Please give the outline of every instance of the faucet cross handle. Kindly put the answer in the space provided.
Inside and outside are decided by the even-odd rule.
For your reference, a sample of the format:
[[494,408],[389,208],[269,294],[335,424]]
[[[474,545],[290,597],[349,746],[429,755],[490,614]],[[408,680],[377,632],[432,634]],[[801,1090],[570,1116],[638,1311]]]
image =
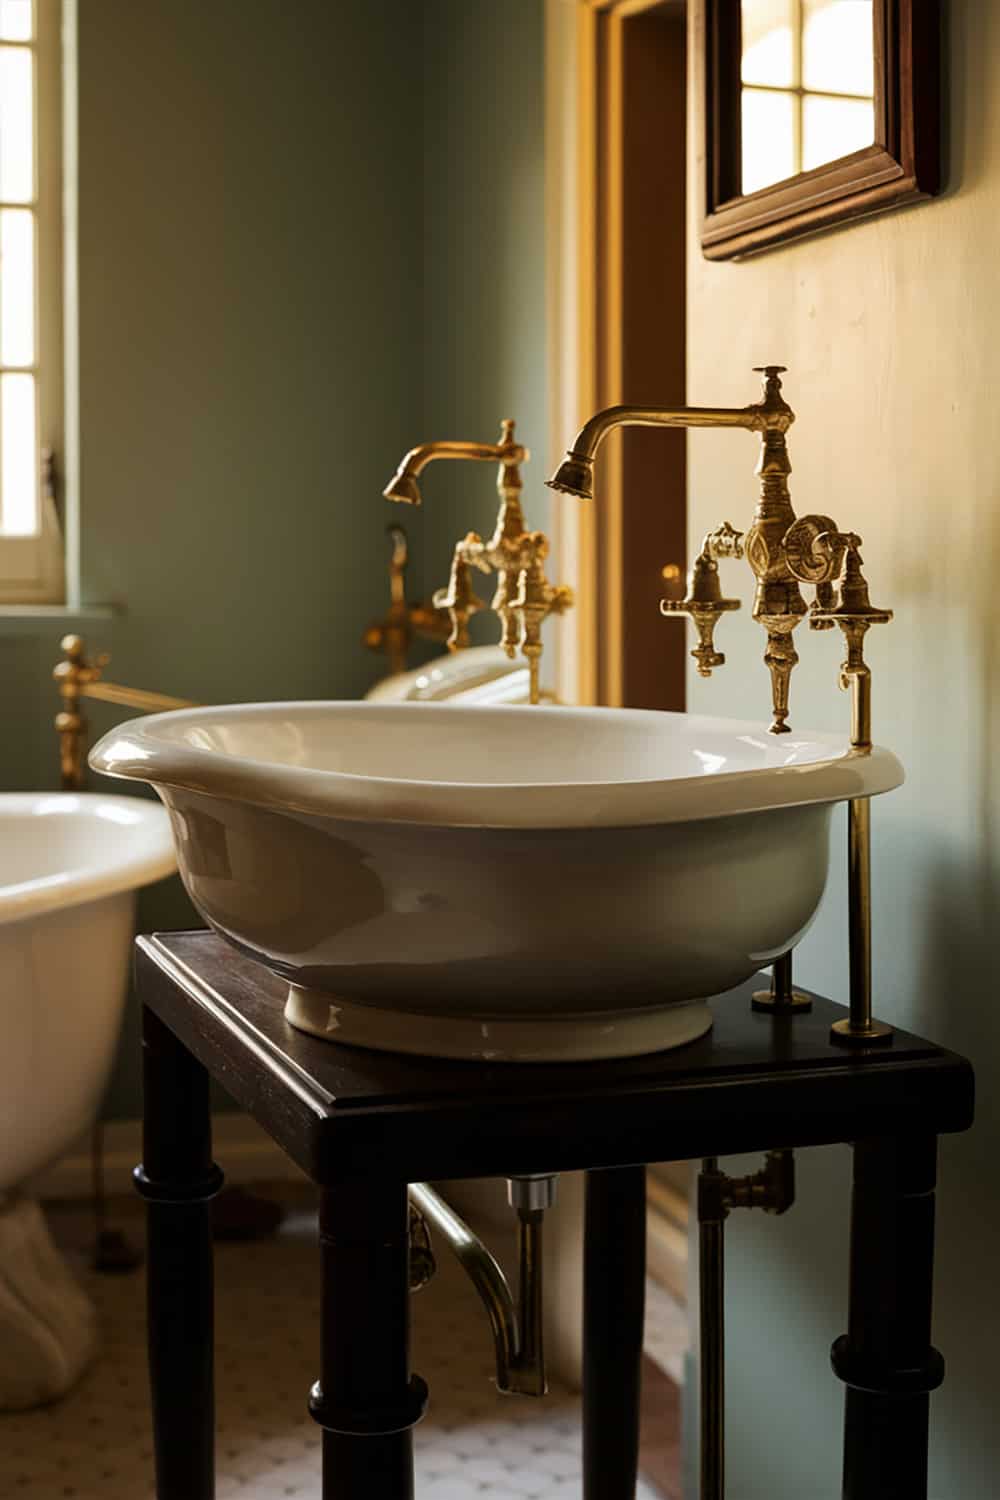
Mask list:
[[782,383],[780,377],[788,368],[779,364],[752,367],[754,373],[760,373],[762,377],[762,399],[764,404],[779,402],[784,405],[781,395]]
[[[452,561],[448,587],[436,591],[432,599],[435,608],[448,610],[452,624],[452,630],[447,641],[448,649],[453,652],[467,648],[470,643],[468,624],[470,617],[485,607],[473,589],[469,564],[457,548]],[[472,539],[472,533],[467,541]]]
[[843,560],[843,570],[839,580],[839,601],[827,608],[816,611],[815,619],[842,625],[847,622],[863,622],[865,626],[889,622],[892,618],[892,611],[871,605],[868,582],[863,573],[861,553],[862,538],[854,533],[836,533],[833,540]]
[[723,558],[742,559],[744,555],[744,533],[738,531],[726,520],[716,531],[706,536],[703,546],[714,559]]
[[862,542],[858,535],[848,532],[844,537],[846,551],[843,574],[839,584],[839,602],[818,614],[820,620],[839,626],[845,639],[846,655],[840,667],[839,682],[842,690],[852,690],[852,745],[859,750],[867,750],[871,744],[871,672],[864,658],[865,635],[871,625],[890,622],[893,612],[873,606],[870,601],[868,584],[862,571],[860,549]]
[[694,621],[700,642],[690,653],[696,662],[699,675],[710,678],[713,669],[725,663],[725,655],[714,648],[714,632],[718,619],[722,613],[733,611],[740,607],[740,600],[722,597],[717,563],[710,553],[711,537],[708,537],[689,574],[686,595],[683,600],[663,599],[659,602],[661,615],[689,614]]

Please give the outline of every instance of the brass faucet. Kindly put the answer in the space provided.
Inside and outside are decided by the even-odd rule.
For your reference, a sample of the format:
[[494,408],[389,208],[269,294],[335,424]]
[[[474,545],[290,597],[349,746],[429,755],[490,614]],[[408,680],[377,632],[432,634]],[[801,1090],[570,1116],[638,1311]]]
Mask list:
[[444,642],[452,627],[447,612],[436,608],[432,601],[408,603],[405,590],[405,578],[408,561],[408,539],[402,527],[393,525],[386,528],[392,544],[389,562],[390,606],[385,616],[367,627],[363,636],[363,644],[373,651],[383,652],[388,656],[390,676],[406,671],[408,651],[415,637]]
[[469,618],[485,607],[473,588],[472,571],[498,575],[491,607],[501,621],[501,644],[512,659],[519,649],[529,663],[530,703],[540,700],[541,625],[548,615],[561,613],[571,606],[574,597],[568,587],[550,585],[543,570],[549,542],[542,532],[527,530],[521,503],[520,464],[529,460],[529,450],[514,440],[515,421],[503,420],[499,444],[447,441],[419,445],[406,454],[383,494],[387,499],[420,505],[421,495],[417,480],[424,467],[434,459],[495,460],[498,464],[497,488],[501,499],[494,532],[487,542],[472,531],[455,545],[448,584],[433,595],[435,608],[447,610],[452,624],[447,644],[452,651],[469,646]]
[[[751,614],[768,632],[764,660],[772,677],[772,734],[788,733],[789,679],[798,658],[791,634],[807,613],[813,630],[827,630],[837,624],[846,640],[846,657],[840,668],[840,686],[852,694],[851,748],[860,755],[871,751],[871,675],[862,651],[869,626],[891,620],[892,612],[872,606],[861,566],[861,538],[853,532],[841,532],[831,517],[817,513],[796,518],[788,491],[789,460],[785,435],[795,416],[781,395],[782,366],[755,367],[763,377],[762,400],[743,408],[614,406],[597,413],[585,424],[549,486],[585,500],[593,498],[593,466],[597,449],[608,432],[619,426],[734,427],[760,432],[759,497],[750,530],[740,534],[727,522],[707,535],[688,575],[685,599],[661,601],[661,613],[692,615],[700,641],[691,653],[705,678],[726,659],[715,647],[714,633],[720,614],[739,608],[739,601],[722,596],[717,560],[746,557],[757,581]],[[848,802],[848,870],[850,1017],[832,1025],[832,1041],[865,1047],[892,1041],[892,1028],[872,1018],[871,957],[870,799],[861,796]],[[808,1008],[808,1000],[792,990],[790,953],[777,959],[771,993],[756,993],[753,1006],[780,1014]],[[816,596],[807,608],[800,585],[813,586]]]
[[[781,395],[782,366],[755,367],[762,376],[762,400],[742,408],[706,407],[653,408],[617,405],[597,413],[584,425],[562,465],[548,482],[551,488],[585,499],[593,498],[593,463],[598,448],[606,434],[618,426],[733,427],[760,432],[759,496],[752,524],[744,535],[727,523],[706,536],[688,578],[685,598],[661,601],[661,613],[691,615],[700,639],[692,653],[700,675],[707,677],[726,659],[715,647],[714,634],[720,614],[740,607],[738,600],[723,597],[717,567],[719,558],[746,558],[757,580],[751,614],[768,632],[764,658],[771,677],[773,718],[770,728],[775,735],[788,732],[789,680],[799,658],[793,642],[793,631],[808,614],[813,629],[827,629],[837,622],[848,638],[849,658],[843,672],[863,675],[862,641],[867,625],[891,619],[891,612],[875,610],[867,603],[867,585],[860,571],[859,536],[840,532],[831,517],[815,514],[797,518],[791,504],[787,478],[791,470],[785,437],[795,415]],[[863,589],[866,611],[862,625],[850,599]],[[807,607],[800,585],[815,587],[815,601]]]

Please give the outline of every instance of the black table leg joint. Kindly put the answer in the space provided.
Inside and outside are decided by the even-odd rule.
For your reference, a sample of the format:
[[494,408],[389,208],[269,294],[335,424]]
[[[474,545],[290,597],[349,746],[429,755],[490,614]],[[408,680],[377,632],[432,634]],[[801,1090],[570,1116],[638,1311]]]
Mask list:
[[214,1446],[213,1261],[209,1202],[222,1185],[222,1174],[212,1159],[210,1100],[207,1071],[148,1006],[143,1013],[144,1120],[142,1165],[134,1171],[134,1185],[147,1202],[147,1263],[148,1351],[158,1500],[214,1500]]
[[415,1374],[410,1377],[407,1394],[403,1401],[381,1406],[373,1404],[362,1409],[338,1406],[325,1400],[320,1382],[316,1382],[311,1390],[308,1403],[310,1415],[325,1431],[346,1436],[386,1436],[408,1431],[418,1424],[425,1412],[428,1398],[428,1384],[419,1376]]
[[834,1372],[842,1382],[853,1390],[881,1396],[910,1396],[929,1393],[937,1389],[943,1382],[945,1374],[945,1362],[940,1352],[932,1347],[924,1360],[915,1365],[903,1367],[895,1367],[852,1349],[849,1338],[844,1334],[834,1342],[831,1352],[831,1362]]
[[213,1162],[207,1172],[189,1180],[156,1179],[149,1176],[141,1164],[133,1170],[133,1183],[136,1191],[148,1202],[177,1205],[207,1203],[217,1196],[224,1184],[224,1173]]
[[931,1342],[936,1140],[933,1135],[908,1136],[855,1142],[848,1333],[833,1344],[833,1370],[846,1385],[843,1500],[927,1500],[929,1395],[944,1379],[944,1361]]

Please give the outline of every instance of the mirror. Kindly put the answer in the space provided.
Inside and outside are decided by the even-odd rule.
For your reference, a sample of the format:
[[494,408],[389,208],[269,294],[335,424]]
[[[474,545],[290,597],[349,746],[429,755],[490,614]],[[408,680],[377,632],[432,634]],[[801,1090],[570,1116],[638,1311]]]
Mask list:
[[874,38],[871,0],[741,0],[741,190],[745,195],[840,158],[874,143]]
[[725,258],[748,254],[848,219],[898,206],[938,192],[938,114],[939,20],[937,0],[702,0],[700,36],[708,174],[702,245],[708,258]]

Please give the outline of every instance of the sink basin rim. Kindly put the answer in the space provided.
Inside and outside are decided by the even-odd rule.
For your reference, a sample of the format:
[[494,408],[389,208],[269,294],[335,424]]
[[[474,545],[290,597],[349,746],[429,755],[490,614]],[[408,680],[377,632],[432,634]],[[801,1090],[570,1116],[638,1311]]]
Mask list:
[[[425,825],[429,827],[536,830],[659,826],[881,794],[902,784],[904,771],[893,753],[877,745],[869,754],[853,751],[843,736],[805,730],[773,742],[763,723],[698,715],[641,710],[552,706],[483,706],[407,703],[374,704],[357,700],[309,700],[209,706],[179,710],[127,721],[106,734],[90,752],[90,766],[104,774],[300,814],[354,822]],[[794,764],[666,777],[594,781],[487,782],[405,779],[322,769],[186,745],[174,736],[179,727],[242,717],[317,716],[333,712],[381,720],[390,715],[489,717],[495,722],[529,713],[535,726],[543,716],[594,724],[616,721],[663,730],[672,720],[678,729],[761,737],[769,749],[792,748],[805,742],[829,749],[830,755]]]

